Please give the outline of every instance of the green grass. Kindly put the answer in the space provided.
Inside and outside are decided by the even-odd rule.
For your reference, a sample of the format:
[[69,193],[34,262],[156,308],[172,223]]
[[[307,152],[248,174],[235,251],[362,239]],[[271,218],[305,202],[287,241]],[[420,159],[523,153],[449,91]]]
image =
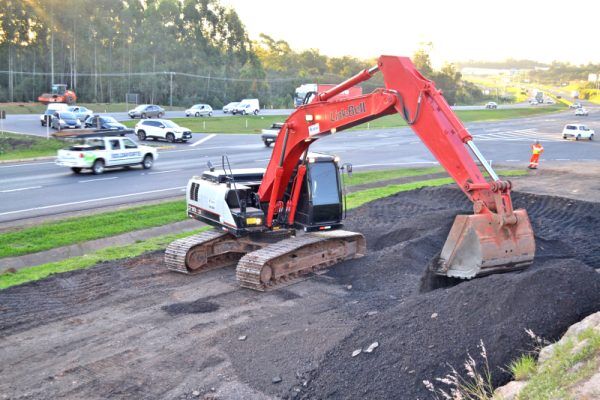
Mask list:
[[375,182],[384,181],[407,177],[420,176],[424,175],[444,172],[443,167],[429,167],[425,168],[403,168],[384,170],[380,170],[360,172],[354,172],[351,177],[344,175],[344,179],[347,186],[355,186]]
[[209,227],[204,227],[195,231],[176,234],[166,235],[141,241],[130,245],[106,248],[87,255],[71,258],[60,261],[22,269],[14,273],[8,273],[0,274],[0,289],[2,289],[32,281],[40,280],[53,274],[88,268],[93,266],[100,262],[135,257],[147,252],[164,249],[171,241],[209,229]]
[[352,209],[360,206],[364,204],[381,198],[386,197],[402,192],[416,189],[424,187],[431,187],[445,185],[453,182],[452,178],[439,178],[441,179],[436,179],[393,185],[389,185],[384,187],[368,189],[352,193],[346,196],[348,209]]
[[48,139],[39,136],[15,134],[0,132],[0,160],[12,160],[56,155],[57,150],[66,147],[65,143],[60,140],[52,138]]
[[[201,133],[244,133],[249,134],[260,133],[261,129],[270,127],[274,122],[283,122],[287,116],[259,116],[232,116],[213,118],[174,118],[173,121],[182,126],[189,128],[192,132]],[[550,113],[564,110],[564,107],[557,106],[551,107],[487,110],[462,110],[455,112],[463,122],[486,121],[492,121],[525,117],[542,114]],[[357,127],[353,128],[355,130],[362,129],[378,129],[402,127],[407,125],[400,115],[396,114],[383,117]],[[140,120],[131,120],[122,122],[128,127],[132,127]]]
[[[577,342],[571,339],[559,344],[554,344],[555,348],[551,357],[538,367],[519,396],[519,400],[558,399],[570,398],[569,389],[577,386],[578,383],[594,374],[600,366],[600,333],[590,328],[577,335]],[[579,348],[575,348],[576,343],[579,343]],[[577,364],[578,368],[574,368]]]
[[[26,103],[0,103],[0,110],[5,110],[9,114],[41,114],[46,110],[47,106],[37,102],[28,102]],[[115,112],[125,112],[135,107],[133,104],[119,103],[79,103],[76,105],[84,106],[98,113]],[[162,106],[166,110],[184,110],[186,107],[174,107]]]
[[44,223],[33,227],[0,234],[0,257],[11,257],[38,252],[58,247],[84,242],[90,240],[112,236],[131,231],[163,225],[187,219],[185,201],[180,200],[100,214],[79,218],[71,218],[55,222]]
[[534,357],[529,354],[525,354],[518,359],[512,362],[509,366],[509,370],[513,376],[515,380],[519,381],[528,379],[535,373],[536,367],[536,361]]

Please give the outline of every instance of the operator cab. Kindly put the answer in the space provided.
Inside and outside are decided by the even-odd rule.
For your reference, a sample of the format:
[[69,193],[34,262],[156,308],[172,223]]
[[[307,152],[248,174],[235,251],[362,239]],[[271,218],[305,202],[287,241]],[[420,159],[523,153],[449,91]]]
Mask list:
[[343,211],[342,188],[339,165],[339,157],[318,153],[309,153],[307,159],[307,169],[299,199],[295,219],[295,227],[308,231],[328,230],[338,228],[342,226]]

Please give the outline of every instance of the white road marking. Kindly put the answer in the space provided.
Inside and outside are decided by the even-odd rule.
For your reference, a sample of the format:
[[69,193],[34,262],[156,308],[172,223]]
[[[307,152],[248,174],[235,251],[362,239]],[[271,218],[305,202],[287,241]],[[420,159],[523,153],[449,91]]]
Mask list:
[[253,161],[258,162],[270,161],[271,159],[272,158],[269,158],[265,159],[259,159]]
[[5,215],[15,214],[34,211],[68,206],[95,202],[114,199],[136,196],[148,194],[164,192],[168,191],[179,190],[186,187],[179,186],[181,187],[175,187],[142,192],[120,195],[112,196],[101,198],[85,200],[58,204],[31,208],[0,213],[0,216]]
[[190,146],[194,147],[203,143],[211,139],[216,136],[216,134],[212,134],[199,140],[190,145]]
[[160,171],[154,172],[150,172],[146,174],[149,175],[161,174],[173,172],[179,171],[182,169],[175,169],[173,170]]
[[570,159],[560,158],[558,159],[554,159],[557,161],[570,161]]
[[79,183],[83,183],[99,181],[110,180],[116,179],[118,178],[116,175],[115,177],[111,177],[101,178],[91,179],[78,181]]
[[504,160],[507,162],[518,162],[522,160],[510,159],[508,160]]
[[28,187],[12,189],[5,190],[1,190],[0,193],[5,193],[21,191],[33,189],[38,189],[43,187],[40,186],[36,186],[32,187]]
[[40,162],[38,163],[25,163],[9,165],[0,165],[0,168],[6,168],[17,167],[34,165],[53,164],[55,164],[55,162]]

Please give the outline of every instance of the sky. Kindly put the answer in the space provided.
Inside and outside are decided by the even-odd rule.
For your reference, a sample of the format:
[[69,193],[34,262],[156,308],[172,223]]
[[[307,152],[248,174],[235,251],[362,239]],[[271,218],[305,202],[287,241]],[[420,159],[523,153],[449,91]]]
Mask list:
[[296,50],[315,48],[327,56],[349,55],[360,58],[374,58],[382,54],[399,55],[412,55],[421,43],[433,42],[430,52],[434,64],[470,60],[500,61],[508,58],[531,59],[543,62],[565,61],[577,64],[600,61],[600,43],[595,22],[600,13],[600,1],[578,0],[574,2],[527,0],[476,1],[472,0],[431,1],[407,0],[388,1],[380,0],[357,1],[344,0],[221,0],[221,4],[228,5],[235,9],[247,28],[251,39],[257,39],[261,32],[286,41]]

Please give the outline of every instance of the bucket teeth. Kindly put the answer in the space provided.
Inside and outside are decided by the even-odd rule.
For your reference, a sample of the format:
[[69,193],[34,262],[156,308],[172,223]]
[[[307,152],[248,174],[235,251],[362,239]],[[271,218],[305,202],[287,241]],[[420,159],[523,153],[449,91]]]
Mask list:
[[462,215],[457,216],[440,255],[439,261],[435,272],[439,275],[468,279],[478,276],[499,272],[506,272],[525,268],[533,262],[535,251],[535,240],[529,218],[525,210],[521,209],[514,211],[517,223],[503,226],[497,221],[497,216],[490,214]]

